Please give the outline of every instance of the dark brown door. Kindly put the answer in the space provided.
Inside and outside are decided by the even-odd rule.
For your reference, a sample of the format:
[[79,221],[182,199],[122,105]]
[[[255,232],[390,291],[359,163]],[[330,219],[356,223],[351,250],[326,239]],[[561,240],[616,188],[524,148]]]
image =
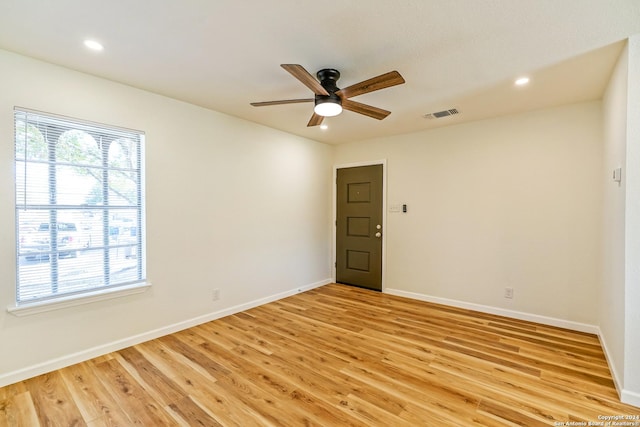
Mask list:
[[382,290],[382,201],[383,165],[378,165],[337,169],[337,206],[336,239],[336,282],[348,284],[376,290]]

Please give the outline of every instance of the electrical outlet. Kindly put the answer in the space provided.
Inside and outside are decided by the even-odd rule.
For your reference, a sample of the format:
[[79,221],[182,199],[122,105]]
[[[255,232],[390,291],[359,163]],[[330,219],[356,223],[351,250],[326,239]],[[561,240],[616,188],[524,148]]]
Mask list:
[[220,298],[220,289],[214,289],[212,292],[212,297],[213,301],[218,301]]
[[510,287],[506,287],[504,291],[504,297],[509,299],[513,299],[514,289]]

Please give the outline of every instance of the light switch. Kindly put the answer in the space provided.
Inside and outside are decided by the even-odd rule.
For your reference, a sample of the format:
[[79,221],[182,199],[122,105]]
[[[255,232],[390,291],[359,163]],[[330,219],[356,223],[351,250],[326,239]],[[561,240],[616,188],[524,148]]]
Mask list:
[[613,180],[616,182],[620,183],[622,178],[621,176],[622,172],[622,168],[620,167],[613,170]]

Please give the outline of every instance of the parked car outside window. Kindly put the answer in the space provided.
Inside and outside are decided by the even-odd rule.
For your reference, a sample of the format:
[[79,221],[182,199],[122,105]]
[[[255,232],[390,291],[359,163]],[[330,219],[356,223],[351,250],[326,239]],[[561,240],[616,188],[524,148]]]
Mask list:
[[[41,223],[37,230],[22,235],[20,245],[20,253],[24,255],[27,260],[39,260],[48,259],[52,249],[50,243],[51,235],[49,223]],[[57,250],[59,258],[76,258],[78,250],[87,248],[88,242],[83,243],[75,223],[65,222],[57,222]]]

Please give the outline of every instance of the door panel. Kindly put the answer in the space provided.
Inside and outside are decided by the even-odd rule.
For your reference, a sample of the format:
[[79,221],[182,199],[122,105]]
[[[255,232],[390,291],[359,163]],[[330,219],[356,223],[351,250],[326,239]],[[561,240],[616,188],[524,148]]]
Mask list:
[[341,169],[337,169],[336,256],[336,282],[348,284],[376,290],[382,290],[382,197],[383,165],[379,165],[367,166]]

